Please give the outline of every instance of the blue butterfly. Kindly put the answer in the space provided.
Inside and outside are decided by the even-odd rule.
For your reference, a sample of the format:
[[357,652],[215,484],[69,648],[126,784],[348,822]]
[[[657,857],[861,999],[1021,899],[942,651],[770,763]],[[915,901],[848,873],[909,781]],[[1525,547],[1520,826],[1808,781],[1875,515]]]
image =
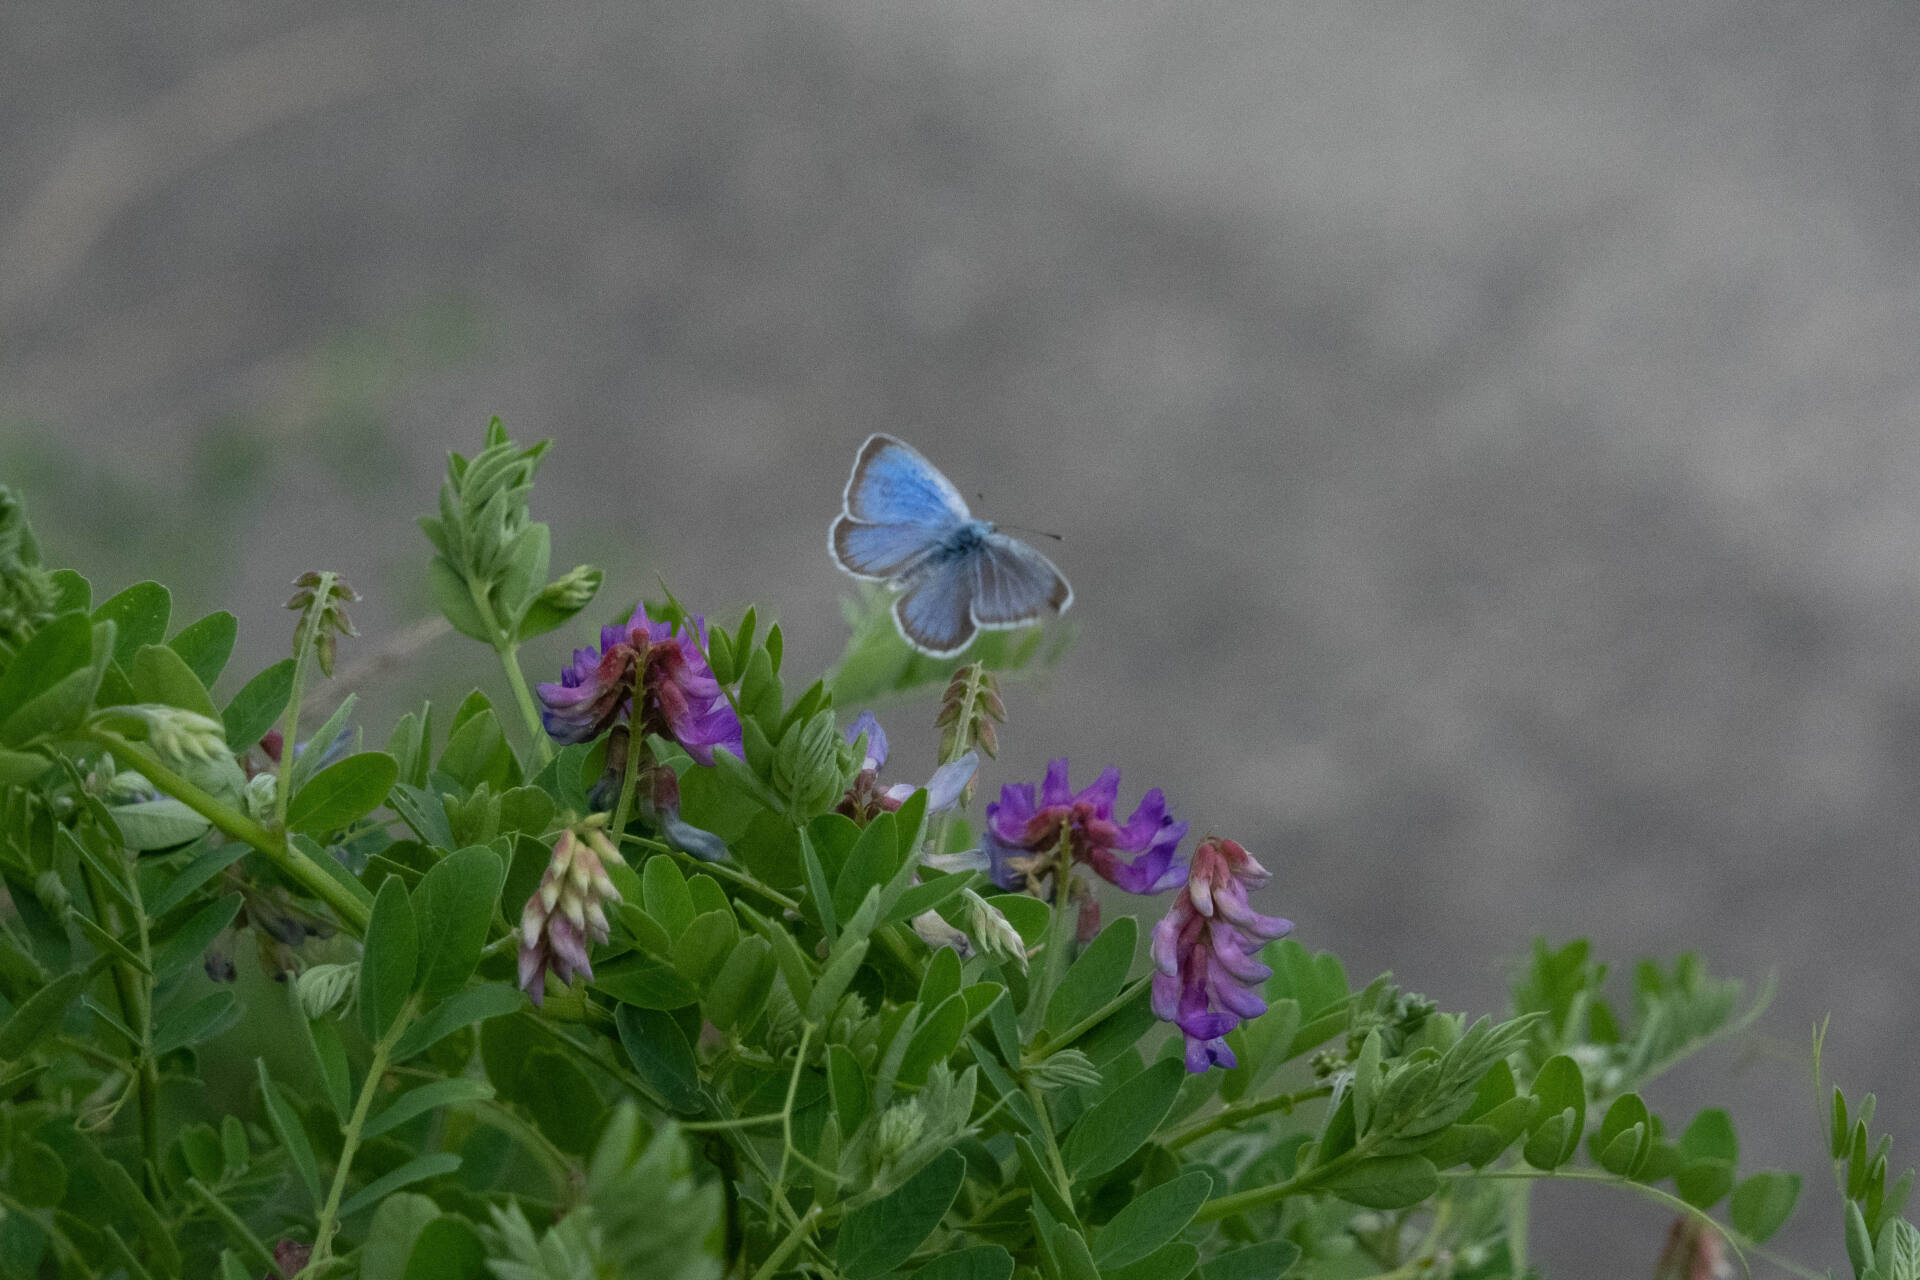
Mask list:
[[1061,571],[1026,543],[996,531],[991,523],[975,519],[955,486],[916,450],[889,435],[875,433],[861,447],[845,490],[842,512],[831,527],[829,548],[840,568],[857,578],[882,582],[899,595],[891,610],[901,635],[914,649],[936,658],[952,657],[966,648],[978,629],[1009,629],[1067,610],[1074,596]]

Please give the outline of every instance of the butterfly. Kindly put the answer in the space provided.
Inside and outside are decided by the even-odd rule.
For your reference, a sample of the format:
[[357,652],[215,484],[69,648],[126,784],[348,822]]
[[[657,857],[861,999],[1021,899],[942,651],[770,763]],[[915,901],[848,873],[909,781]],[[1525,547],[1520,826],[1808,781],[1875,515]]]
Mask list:
[[957,488],[918,451],[890,435],[874,434],[861,446],[844,493],[842,511],[831,526],[829,548],[837,564],[855,578],[883,582],[898,595],[891,612],[901,635],[912,648],[935,658],[953,657],[966,648],[979,629],[1009,629],[1067,610],[1073,599],[1072,588],[1056,566],[1026,543],[996,531],[993,524],[974,518]]

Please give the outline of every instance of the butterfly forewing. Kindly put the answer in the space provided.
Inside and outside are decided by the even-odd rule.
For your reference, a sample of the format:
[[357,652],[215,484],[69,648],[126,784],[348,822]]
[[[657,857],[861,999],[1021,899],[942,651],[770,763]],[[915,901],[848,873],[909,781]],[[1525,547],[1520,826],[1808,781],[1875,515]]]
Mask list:
[[1048,559],[1026,544],[1003,534],[989,533],[973,559],[974,590],[970,616],[977,625],[990,628],[1006,628],[1034,622],[1049,613],[1060,613],[1072,603],[1072,590],[1063,575]]
[[857,577],[873,580],[897,579],[911,570],[940,544],[925,526],[909,524],[879,524],[858,520],[844,514],[835,520],[831,532],[831,548],[834,556],[843,569]]
[[892,437],[878,433],[868,439],[858,455],[843,498],[845,514],[867,523],[916,525],[925,530],[945,530],[971,518],[961,494],[943,474],[913,448]]

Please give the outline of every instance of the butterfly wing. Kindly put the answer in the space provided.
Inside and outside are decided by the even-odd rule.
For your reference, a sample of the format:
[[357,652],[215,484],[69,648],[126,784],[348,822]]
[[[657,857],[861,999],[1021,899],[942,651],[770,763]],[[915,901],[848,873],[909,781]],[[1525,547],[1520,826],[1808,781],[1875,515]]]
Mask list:
[[1052,562],[1022,541],[997,532],[987,534],[968,566],[974,580],[969,618],[978,626],[990,629],[1004,629],[1035,622],[1047,614],[1060,614],[1072,604],[1073,594],[1069,583]]
[[855,577],[875,581],[890,581],[896,590],[903,585],[902,579],[941,543],[944,531],[917,524],[880,524],[859,520],[844,514],[834,520],[830,533],[830,552],[842,569]]
[[952,483],[916,450],[891,436],[876,433],[867,440],[858,454],[843,497],[843,513],[855,520],[878,525],[910,525],[943,532],[972,517],[964,500]]
[[976,630],[971,611],[976,554],[969,554],[928,564],[911,576],[902,595],[894,602],[892,612],[901,635],[911,647],[935,658],[951,657],[964,650],[973,638]]

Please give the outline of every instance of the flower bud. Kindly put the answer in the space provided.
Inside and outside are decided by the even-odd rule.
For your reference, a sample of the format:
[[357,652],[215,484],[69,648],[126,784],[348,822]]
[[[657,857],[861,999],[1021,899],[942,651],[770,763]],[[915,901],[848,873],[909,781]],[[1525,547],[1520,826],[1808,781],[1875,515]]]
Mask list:
[[353,996],[358,984],[359,966],[355,964],[324,964],[311,966],[298,975],[294,984],[296,996],[306,1018],[319,1019],[340,1008]]
[[894,1161],[907,1153],[920,1138],[925,1128],[925,1117],[917,1100],[908,1099],[894,1105],[881,1115],[875,1135],[874,1155],[882,1163]]
[[823,812],[839,800],[845,788],[841,757],[842,744],[831,709],[823,709],[804,722],[790,727],[776,749],[772,779],[796,813],[811,815]]
[[1001,911],[971,889],[963,892],[969,930],[984,952],[995,959],[1015,961],[1024,973],[1027,968],[1027,953],[1023,940]]
[[914,916],[911,922],[914,931],[930,948],[950,947],[963,959],[972,957],[973,947],[967,935],[947,922],[933,909]]
[[256,773],[248,782],[245,793],[245,804],[249,815],[258,820],[264,820],[272,814],[277,786],[277,775],[271,772]]
[[546,585],[538,595],[536,606],[571,615],[585,607],[596,595],[603,581],[602,570],[590,565],[579,565]]
[[57,918],[64,919],[71,906],[72,894],[57,872],[49,869],[38,873],[33,884],[33,894],[42,907]]
[[1099,1084],[1103,1077],[1088,1057],[1078,1049],[1065,1049],[1050,1055],[1028,1071],[1028,1076],[1043,1088],[1076,1087],[1087,1087]]
[[140,715],[147,722],[149,743],[159,752],[176,760],[214,761],[228,752],[224,725],[206,716],[180,708],[158,704],[143,704],[135,707],[115,709]]

